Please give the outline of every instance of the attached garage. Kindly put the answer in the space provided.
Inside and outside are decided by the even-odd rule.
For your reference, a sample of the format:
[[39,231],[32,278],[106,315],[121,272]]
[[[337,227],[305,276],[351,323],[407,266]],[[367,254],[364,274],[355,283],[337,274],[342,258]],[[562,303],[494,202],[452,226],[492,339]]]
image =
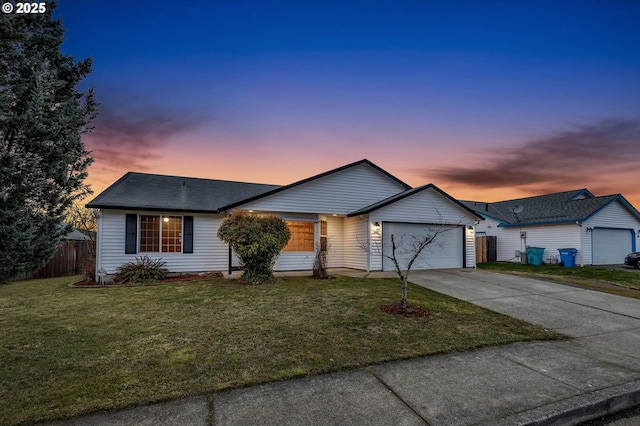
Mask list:
[[[424,249],[420,256],[414,263],[412,267],[413,270],[454,268],[464,268],[464,226],[453,226],[438,235],[435,240]],[[393,261],[386,257],[391,255],[391,236],[393,235],[397,247],[396,256],[402,269],[405,269],[408,263],[415,252],[413,248],[416,242],[422,239],[429,234],[442,227],[424,224],[389,222],[382,222],[383,271],[395,271]]]
[[623,263],[625,256],[633,251],[633,239],[635,235],[634,231],[630,229],[602,228],[594,228],[592,234],[593,260],[593,265],[615,264],[619,264]]

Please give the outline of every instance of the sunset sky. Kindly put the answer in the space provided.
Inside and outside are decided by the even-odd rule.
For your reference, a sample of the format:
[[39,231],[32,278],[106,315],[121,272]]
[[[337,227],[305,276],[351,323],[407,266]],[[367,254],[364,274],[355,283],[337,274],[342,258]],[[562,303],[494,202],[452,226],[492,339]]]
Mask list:
[[67,30],[63,52],[79,59],[94,57],[94,70],[84,87],[94,87],[101,106],[93,133],[84,138],[95,159],[88,178],[97,194],[128,171],[280,184],[287,184],[366,157],[412,186],[433,183],[456,198],[492,201],[586,187],[597,195],[620,193],[640,209],[640,2],[634,1],[221,1],[99,1],[61,0],[57,12]]

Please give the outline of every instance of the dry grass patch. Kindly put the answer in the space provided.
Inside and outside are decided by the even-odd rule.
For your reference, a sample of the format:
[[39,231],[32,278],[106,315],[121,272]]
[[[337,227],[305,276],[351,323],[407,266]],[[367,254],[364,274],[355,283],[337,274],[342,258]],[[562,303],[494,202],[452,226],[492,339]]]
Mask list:
[[342,277],[320,281],[302,277],[280,278],[275,284],[249,285],[223,280],[145,287],[83,289],[68,287],[77,277],[55,279],[24,281],[0,286],[0,360],[0,425],[25,424],[212,392],[264,382],[340,370],[394,360],[528,340],[561,338],[557,334],[417,286],[410,288],[410,303],[429,309],[431,316],[424,318],[405,318],[386,314],[378,309],[380,305],[397,300],[400,290],[395,279],[362,279]]

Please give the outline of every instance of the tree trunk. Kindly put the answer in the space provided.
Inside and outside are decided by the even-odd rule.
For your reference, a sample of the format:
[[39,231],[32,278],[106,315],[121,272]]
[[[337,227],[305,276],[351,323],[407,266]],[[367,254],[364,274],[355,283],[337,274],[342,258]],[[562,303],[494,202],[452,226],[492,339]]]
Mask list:
[[408,277],[406,276],[405,276],[402,281],[402,298],[400,304],[401,309],[403,309],[403,310],[407,308],[407,281]]

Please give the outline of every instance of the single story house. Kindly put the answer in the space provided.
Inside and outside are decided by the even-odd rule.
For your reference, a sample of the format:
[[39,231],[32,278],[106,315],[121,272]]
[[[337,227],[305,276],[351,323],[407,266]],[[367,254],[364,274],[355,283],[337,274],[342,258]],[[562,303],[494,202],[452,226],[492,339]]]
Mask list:
[[391,234],[405,245],[398,251],[402,263],[407,259],[411,240],[424,234],[434,227],[446,228],[415,265],[413,269],[475,267],[475,224],[483,218],[432,184],[414,188],[365,159],[283,186],[159,175],[129,172],[88,203],[87,207],[99,210],[97,242],[97,269],[112,275],[124,263],[134,261],[136,256],[162,258],[170,272],[226,271],[238,266],[237,260],[227,245],[218,238],[217,232],[221,222],[235,211],[274,215],[285,220],[291,232],[291,239],[278,258],[275,267],[276,271],[311,270],[316,249],[327,250],[328,266],[351,268],[368,271],[393,270],[393,264],[384,256],[389,253]]
[[577,252],[575,261],[576,265],[588,265],[621,264],[628,253],[636,251],[640,237],[640,213],[620,194],[601,196],[594,196],[587,188],[563,192],[491,203],[468,201],[461,202],[486,219],[476,227],[477,235],[497,236],[497,261],[520,261],[519,253],[529,247],[538,247],[545,248],[543,261],[547,263],[556,263],[559,259],[559,248],[575,248]]

